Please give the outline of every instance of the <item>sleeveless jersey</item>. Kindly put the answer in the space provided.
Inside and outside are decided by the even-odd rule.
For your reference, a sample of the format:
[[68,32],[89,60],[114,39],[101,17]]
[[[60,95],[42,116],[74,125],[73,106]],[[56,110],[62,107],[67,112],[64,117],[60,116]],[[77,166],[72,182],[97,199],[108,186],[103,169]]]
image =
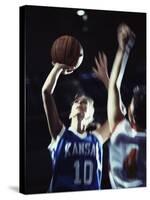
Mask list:
[[50,192],[76,191],[85,190],[90,190],[101,189],[102,163],[102,144],[100,140],[94,134],[90,133],[86,133],[83,135],[78,134],[71,130],[65,129],[64,133],[56,140],[55,144],[49,147],[50,153],[52,159],[53,167],[53,175],[50,186],[49,191]]
[[[109,150],[110,156],[109,154],[110,164],[110,172],[109,174],[112,187],[113,188],[121,188],[142,187],[146,185],[146,132],[138,132],[133,129],[132,128],[128,121],[129,120],[124,119],[118,124],[113,133],[110,140],[110,145]],[[137,166],[135,178],[129,178],[127,173],[123,168],[123,164],[124,160],[131,151],[132,149],[136,149],[138,151],[138,155],[136,159]]]

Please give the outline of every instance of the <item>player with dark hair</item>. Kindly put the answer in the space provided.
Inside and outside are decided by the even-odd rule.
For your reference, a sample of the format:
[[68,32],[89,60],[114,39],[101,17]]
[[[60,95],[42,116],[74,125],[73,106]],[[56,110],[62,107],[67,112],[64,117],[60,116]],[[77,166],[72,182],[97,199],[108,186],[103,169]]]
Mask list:
[[110,130],[112,134],[110,140],[110,149],[109,147],[110,155],[110,177],[112,188],[125,188],[145,186],[146,184],[146,92],[144,86],[138,86],[134,88],[132,99],[128,109],[128,121],[125,117],[125,109],[121,99],[120,89],[122,80],[124,73],[125,67],[129,54],[134,42],[135,36],[129,27],[125,24],[121,24],[118,29],[118,49],[113,65],[109,83],[108,96],[108,118]]
[[[47,119],[49,131],[52,138],[51,142],[48,148],[50,152],[52,160],[53,168],[51,183],[50,184],[49,191],[53,192],[68,191],[90,190],[101,189],[102,163],[102,146],[109,136],[110,132],[108,126],[107,120],[102,126],[97,126],[96,130],[91,132],[86,130],[89,124],[93,121],[94,107],[94,103],[92,99],[84,95],[76,96],[72,106],[69,118],[71,119],[71,124],[69,128],[66,128],[60,118],[56,106],[55,101],[53,97],[53,93],[59,77],[68,66],[66,66],[63,64],[56,63],[47,78],[42,88],[42,93],[43,103]],[[107,60],[105,54],[99,54],[99,59],[94,58],[98,69],[94,69],[95,75],[103,82],[106,87],[108,87],[108,82],[109,80],[106,65],[107,67]]]
[[133,90],[133,95],[132,99],[134,107],[133,113],[133,117],[132,114],[131,109],[129,109],[130,120],[133,121],[133,125],[134,123],[134,119],[136,123],[136,127],[137,125],[139,130],[140,129],[145,130],[146,128],[146,91],[145,86],[141,85],[140,86],[136,86]]

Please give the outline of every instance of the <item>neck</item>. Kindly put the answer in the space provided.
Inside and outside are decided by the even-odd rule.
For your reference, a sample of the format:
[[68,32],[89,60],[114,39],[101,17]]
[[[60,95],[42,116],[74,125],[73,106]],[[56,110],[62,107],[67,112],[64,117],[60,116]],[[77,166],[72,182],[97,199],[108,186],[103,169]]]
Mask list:
[[78,115],[74,117],[71,119],[71,127],[72,127],[78,132],[81,134],[83,134],[85,130],[85,125],[83,123],[83,119],[81,119]]

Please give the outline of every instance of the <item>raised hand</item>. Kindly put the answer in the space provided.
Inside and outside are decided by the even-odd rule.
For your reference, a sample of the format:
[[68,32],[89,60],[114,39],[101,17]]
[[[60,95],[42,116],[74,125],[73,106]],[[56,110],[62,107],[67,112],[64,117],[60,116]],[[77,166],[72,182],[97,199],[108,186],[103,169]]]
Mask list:
[[[128,25],[124,24],[120,24],[117,31],[117,35],[118,39],[119,47],[121,50],[125,50],[125,48],[128,43],[129,39],[135,40],[133,39],[135,39],[135,35],[132,31]],[[129,46],[129,48],[131,47],[133,46]]]
[[56,64],[52,63],[55,68],[60,69],[62,74],[67,75],[73,73],[75,69],[76,68],[72,66],[68,66],[64,64],[58,63],[54,63]]
[[107,65],[108,65],[107,62],[107,58],[105,53],[103,51],[102,53],[98,52],[98,58],[95,57],[95,59],[96,69],[94,66],[93,71],[94,73],[97,78],[104,83],[105,86],[108,90],[109,79]]

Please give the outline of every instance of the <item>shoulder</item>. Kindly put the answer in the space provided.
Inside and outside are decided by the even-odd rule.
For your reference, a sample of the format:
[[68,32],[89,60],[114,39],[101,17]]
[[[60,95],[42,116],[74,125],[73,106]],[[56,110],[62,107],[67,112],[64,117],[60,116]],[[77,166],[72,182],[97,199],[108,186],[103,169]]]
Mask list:
[[57,136],[55,140],[53,137],[49,145],[48,146],[48,150],[53,151],[51,150],[56,150],[56,149],[61,138],[64,136],[65,132],[66,132],[69,130],[65,128],[67,127],[65,127],[64,124],[60,132]]
[[121,139],[122,141],[128,138],[129,136],[130,138],[130,133],[132,132],[132,128],[129,122],[125,117],[124,119],[119,122],[112,133],[111,137],[111,141],[112,143],[117,141],[116,140],[119,142]]
[[125,118],[121,120],[116,126],[113,131],[113,133],[121,131],[127,132],[132,130],[130,129],[132,129],[130,124],[128,120]]

